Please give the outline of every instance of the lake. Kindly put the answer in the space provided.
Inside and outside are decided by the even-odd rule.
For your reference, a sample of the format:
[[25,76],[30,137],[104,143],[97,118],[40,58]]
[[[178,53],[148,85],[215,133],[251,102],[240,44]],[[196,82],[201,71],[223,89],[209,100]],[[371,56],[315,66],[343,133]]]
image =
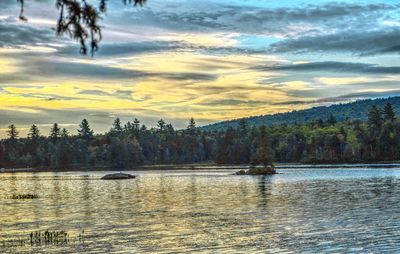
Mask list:
[[[400,252],[400,168],[338,168],[334,169],[311,167],[277,169],[280,174],[266,177],[230,175],[237,169],[219,169],[210,167],[204,170],[154,171],[130,172],[138,175],[137,179],[117,181],[104,181],[98,179],[108,172],[17,173],[0,173],[0,253],[177,253],[250,253],[341,253],[345,252],[362,253],[391,253]],[[28,241],[31,231],[67,231],[69,241],[64,243],[32,244]],[[39,198],[19,200],[9,199],[12,194],[34,193]]]

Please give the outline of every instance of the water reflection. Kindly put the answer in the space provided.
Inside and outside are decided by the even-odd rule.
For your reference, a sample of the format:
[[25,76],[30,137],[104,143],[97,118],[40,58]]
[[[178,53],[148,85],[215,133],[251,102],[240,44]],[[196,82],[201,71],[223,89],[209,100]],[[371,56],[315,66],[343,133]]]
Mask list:
[[[166,172],[141,173],[135,180],[123,181],[104,181],[98,180],[102,173],[91,173],[90,178],[78,173],[42,173],[0,174],[0,243],[8,239],[28,236],[30,232],[41,230],[64,230],[71,233],[73,237],[85,229],[85,244],[73,241],[65,246],[32,247],[28,246],[3,249],[1,253],[26,253],[39,252],[43,253],[112,252],[130,253],[135,252],[191,252],[195,251],[210,252],[286,252],[291,253],[308,252],[312,253],[327,252],[398,252],[399,230],[400,173],[395,169],[351,169],[341,170],[282,170],[283,174],[266,177],[234,176],[228,171],[213,171],[196,173]],[[39,195],[39,199],[29,200],[10,200],[5,197],[20,193],[33,193]]]

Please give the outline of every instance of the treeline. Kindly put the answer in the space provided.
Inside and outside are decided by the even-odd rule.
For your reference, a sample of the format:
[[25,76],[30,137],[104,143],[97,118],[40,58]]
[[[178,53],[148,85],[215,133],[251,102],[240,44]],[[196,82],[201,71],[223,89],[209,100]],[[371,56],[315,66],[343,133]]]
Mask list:
[[[247,131],[237,132],[231,137],[229,131],[227,136],[223,133],[208,133],[199,131],[193,117],[185,130],[175,130],[171,124],[167,124],[163,119],[159,120],[156,128],[149,129],[137,119],[123,125],[118,117],[109,132],[96,136],[85,118],[80,124],[77,135],[70,135],[66,129],[61,129],[57,123],[52,126],[49,136],[42,136],[37,126],[33,124],[26,138],[19,138],[17,128],[11,124],[7,132],[8,138],[0,142],[0,167],[42,167],[63,168],[77,166],[105,166],[123,169],[146,164],[182,164],[204,162],[238,163],[271,164],[272,160],[267,136],[266,128],[259,128],[251,135],[257,135],[252,142],[243,144],[232,152],[230,149],[225,150],[225,146],[230,145],[231,138],[238,142],[241,135],[247,136]],[[232,156],[237,157],[233,162],[229,161]]]
[[77,135],[70,135],[66,129],[59,128],[58,124],[54,124],[48,137],[41,136],[38,127],[33,124],[27,138],[19,138],[17,128],[13,125],[9,125],[8,138],[1,141],[0,146],[0,167],[49,167],[58,168],[76,166],[107,166],[119,168],[131,168],[137,165],[150,164],[175,164],[207,162],[215,162],[221,164],[269,164],[273,161],[278,162],[327,163],[393,161],[400,160],[400,123],[397,119],[391,103],[387,103],[383,109],[373,106],[369,109],[367,121],[353,120],[349,119],[339,123],[331,116],[304,124],[252,127],[243,118],[237,127],[219,131],[202,131],[196,127],[194,119],[190,119],[188,126],[183,130],[175,130],[171,124],[167,124],[164,120],[159,120],[155,128],[148,128],[137,119],[123,125],[118,117],[109,132],[96,136],[85,118],[80,124]]
[[352,163],[373,162],[396,161],[400,160],[400,123],[396,118],[394,110],[389,102],[383,109],[373,106],[368,111],[368,119],[365,121],[346,119],[348,120],[338,123],[331,115],[326,121],[319,120],[311,122],[307,124],[290,126],[282,125],[269,128],[269,133],[272,139],[271,142],[274,152],[274,157],[276,161],[285,162],[324,163]]

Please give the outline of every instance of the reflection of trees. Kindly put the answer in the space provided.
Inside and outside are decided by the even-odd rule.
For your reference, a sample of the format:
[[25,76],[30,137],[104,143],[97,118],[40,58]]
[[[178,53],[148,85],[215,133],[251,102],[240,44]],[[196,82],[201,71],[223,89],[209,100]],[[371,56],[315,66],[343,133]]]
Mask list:
[[54,217],[57,218],[61,218],[62,211],[60,207],[60,202],[62,202],[64,201],[62,195],[61,196],[61,191],[59,177],[58,173],[52,173],[52,177],[50,181],[51,181],[53,189],[52,190],[52,209],[51,209],[54,213]]
[[91,195],[93,195],[91,187],[91,181],[88,177],[84,177],[86,178],[82,181],[82,194],[81,194],[83,199],[82,201],[84,209],[84,223],[87,224],[92,221],[92,211],[93,207],[92,204],[92,200],[96,198],[95,197]]
[[[9,179],[10,185],[9,190],[10,191],[6,194],[9,195],[2,198],[8,198],[14,194],[17,194],[17,189],[16,185],[18,180],[15,172],[12,172]],[[19,211],[19,206],[14,206],[15,211],[14,212],[12,215],[12,218],[7,218],[11,220],[9,221],[15,222],[20,220],[21,215]],[[18,201],[14,200],[12,202],[14,203]],[[0,217],[3,217],[1,214]],[[5,217],[4,219],[6,219]]]
[[196,206],[197,202],[197,189],[196,182],[197,184],[196,179],[198,178],[194,175],[192,175],[190,179],[190,184],[191,200],[191,206],[194,207]]
[[[35,172],[32,173],[33,190],[33,194],[35,194],[39,196],[39,198],[44,198],[44,193],[39,190],[43,189],[42,183],[40,182],[40,178],[39,173]],[[37,221],[41,219],[42,218],[41,211],[41,206],[40,202],[34,202],[36,203],[35,208],[32,212],[34,217],[34,220]]]
[[258,185],[257,185],[259,193],[260,193],[260,201],[259,205],[262,207],[266,207],[268,202],[268,198],[271,196],[272,184],[273,186],[272,177],[274,176],[262,176],[258,178]]
[[17,180],[16,175],[18,173],[12,172],[10,177],[10,181],[9,196],[14,195],[12,194],[17,194],[16,181]]

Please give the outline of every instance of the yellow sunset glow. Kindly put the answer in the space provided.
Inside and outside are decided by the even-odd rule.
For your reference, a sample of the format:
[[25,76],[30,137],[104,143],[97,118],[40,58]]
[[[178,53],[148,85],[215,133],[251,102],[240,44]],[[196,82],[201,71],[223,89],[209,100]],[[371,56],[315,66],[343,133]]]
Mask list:
[[[54,17],[35,13],[26,24],[1,15],[3,21],[22,28],[18,32],[10,31],[11,42],[0,46],[0,107],[7,119],[0,127],[5,127],[13,118],[26,125],[32,124],[27,119],[51,119],[62,124],[78,123],[83,118],[98,115],[98,125],[105,130],[108,119],[102,122],[101,117],[108,118],[120,117],[125,121],[137,116],[151,126],[160,118],[184,128],[188,118],[194,117],[198,123],[204,124],[237,118],[291,111],[339,101],[352,100],[352,94],[397,91],[393,87],[398,78],[397,71],[374,63],[350,63],[350,71],[341,74],[341,69],[346,70],[346,58],[333,61],[327,57],[298,54],[284,54],[273,50],[273,45],[299,35],[313,28],[312,24],[289,24],[278,29],[268,30],[270,24],[260,25],[261,32],[254,30],[255,23],[247,23],[248,17],[244,18],[241,24],[219,24],[219,17],[192,20],[187,24],[174,24],[176,16],[161,16],[159,20],[141,20],[140,16],[153,14],[149,10],[135,11],[131,15],[138,15],[134,22],[121,25],[118,21],[121,15],[127,14],[114,9],[104,20],[107,25],[99,50],[93,57],[79,55],[79,45],[67,38],[54,36]],[[369,85],[378,82],[385,84],[379,89],[371,89]],[[162,20],[172,18],[172,23],[164,25]],[[390,66],[390,59],[384,59],[386,66]],[[63,118],[58,121],[59,113],[64,113]],[[241,30],[234,28],[243,24]],[[235,17],[223,17],[229,20]],[[151,22],[160,22],[157,26]],[[368,73],[375,68],[375,73]],[[189,15],[183,18],[190,20]],[[46,121],[41,124],[52,124]],[[284,45],[291,47],[290,43]]]

